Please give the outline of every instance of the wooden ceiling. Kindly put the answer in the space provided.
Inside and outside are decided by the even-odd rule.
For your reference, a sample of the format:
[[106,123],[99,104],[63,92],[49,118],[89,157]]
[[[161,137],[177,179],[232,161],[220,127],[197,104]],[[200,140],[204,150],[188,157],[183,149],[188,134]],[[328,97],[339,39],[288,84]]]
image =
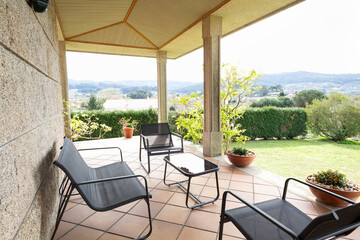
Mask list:
[[66,49],[70,51],[77,51],[116,54],[138,56],[155,57],[158,50],[167,51],[168,58],[174,59],[202,47],[201,21],[211,14],[222,17],[223,21],[223,36],[231,33],[294,5],[303,0],[179,0],[59,0],[55,0],[60,40],[66,41]]

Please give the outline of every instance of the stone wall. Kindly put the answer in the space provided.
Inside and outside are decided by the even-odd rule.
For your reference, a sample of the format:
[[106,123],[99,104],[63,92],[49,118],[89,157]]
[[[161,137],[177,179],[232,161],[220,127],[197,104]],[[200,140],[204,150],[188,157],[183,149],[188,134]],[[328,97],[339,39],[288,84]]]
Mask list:
[[57,36],[55,8],[52,0],[50,9],[45,13],[36,13],[27,5],[26,0],[0,0],[0,235],[2,240],[13,239],[49,239],[50,230],[55,220],[58,199],[56,191],[59,184],[60,173],[52,164],[59,152],[59,148],[62,143],[63,129],[58,40]]

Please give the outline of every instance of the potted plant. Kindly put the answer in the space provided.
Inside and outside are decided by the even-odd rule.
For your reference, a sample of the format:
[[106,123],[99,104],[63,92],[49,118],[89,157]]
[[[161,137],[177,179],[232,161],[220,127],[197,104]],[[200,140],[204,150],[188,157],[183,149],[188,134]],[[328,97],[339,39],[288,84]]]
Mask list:
[[[345,175],[337,171],[333,171],[329,169],[329,170],[325,171],[321,171],[314,174],[308,175],[306,178],[306,182],[327,190],[342,196],[351,200],[356,201],[360,195],[360,185],[354,182],[347,179]],[[325,193],[310,187],[310,191],[319,199],[329,205],[337,207],[343,207],[349,204],[344,201],[329,195]]]
[[124,117],[119,120],[119,124],[122,125],[122,130],[125,137],[126,138],[132,138],[134,129],[138,125],[138,121],[134,120],[130,119],[132,118],[126,118]]
[[256,154],[254,152],[250,151],[245,148],[241,147],[235,147],[231,150],[227,150],[226,153],[226,154],[228,158],[231,163],[238,167],[245,167],[251,164],[255,158],[256,156]]

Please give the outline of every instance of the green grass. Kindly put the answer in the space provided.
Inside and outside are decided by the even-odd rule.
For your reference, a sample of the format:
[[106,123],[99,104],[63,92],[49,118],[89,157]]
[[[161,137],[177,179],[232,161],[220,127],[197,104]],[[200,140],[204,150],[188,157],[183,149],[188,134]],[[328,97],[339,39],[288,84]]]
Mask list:
[[360,184],[360,144],[342,144],[326,140],[312,139],[310,140],[272,140],[250,141],[246,143],[245,147],[249,150],[255,152],[257,156],[253,163],[256,166],[284,177],[295,177],[299,179],[304,180],[306,176],[321,170],[325,170],[329,169],[338,170],[346,175],[347,178]]

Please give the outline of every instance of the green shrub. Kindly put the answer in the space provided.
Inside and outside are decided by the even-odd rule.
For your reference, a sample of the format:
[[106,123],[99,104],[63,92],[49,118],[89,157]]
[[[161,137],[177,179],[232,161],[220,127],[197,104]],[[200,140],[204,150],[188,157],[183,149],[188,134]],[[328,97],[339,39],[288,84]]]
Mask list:
[[312,105],[308,105],[306,109],[308,116],[308,127],[314,134],[327,137],[333,140],[338,141],[343,141],[347,138],[356,136],[360,134],[360,108],[352,99],[341,94],[333,91],[330,95],[329,99],[318,100],[314,100]]
[[241,156],[246,156],[248,154],[248,150],[246,148],[238,147],[234,147],[233,150],[233,154]]
[[337,171],[333,171],[329,169],[330,170],[325,171],[321,171],[316,173],[317,174],[313,174],[314,179],[315,177],[316,182],[321,183],[326,185],[330,185],[342,187],[346,187],[347,185],[347,180],[344,174],[340,173],[336,170]]
[[316,99],[320,100],[325,98],[325,96],[323,92],[313,89],[309,89],[311,90],[303,90],[298,93],[294,98],[293,100],[294,102],[294,106],[296,107],[300,107],[305,108],[307,104],[308,105],[312,104],[313,100]]
[[253,108],[258,107],[264,107],[271,106],[283,108],[292,107],[293,105],[293,101],[289,98],[281,96],[282,97],[274,98],[263,98],[257,102],[254,102],[249,106]]
[[263,108],[250,108],[246,110],[242,118],[238,119],[238,121],[246,131],[245,130],[244,134],[252,139],[258,138],[262,138],[266,139],[273,138],[281,139],[285,138],[289,139],[306,134],[306,122],[307,118],[305,110],[301,108],[285,108],[265,107]]
[[[94,117],[98,118],[97,122],[100,124],[105,124],[113,129],[112,131],[107,133],[103,138],[114,138],[123,136],[122,131],[122,127],[119,123],[119,119],[124,118],[131,119],[139,122],[134,131],[134,135],[140,135],[140,125],[147,123],[158,123],[158,114],[156,110],[152,109],[147,110],[135,111],[134,110],[124,111],[84,111],[90,115],[94,115]],[[98,134],[95,129],[94,135]],[[72,112],[72,117],[74,114]]]

